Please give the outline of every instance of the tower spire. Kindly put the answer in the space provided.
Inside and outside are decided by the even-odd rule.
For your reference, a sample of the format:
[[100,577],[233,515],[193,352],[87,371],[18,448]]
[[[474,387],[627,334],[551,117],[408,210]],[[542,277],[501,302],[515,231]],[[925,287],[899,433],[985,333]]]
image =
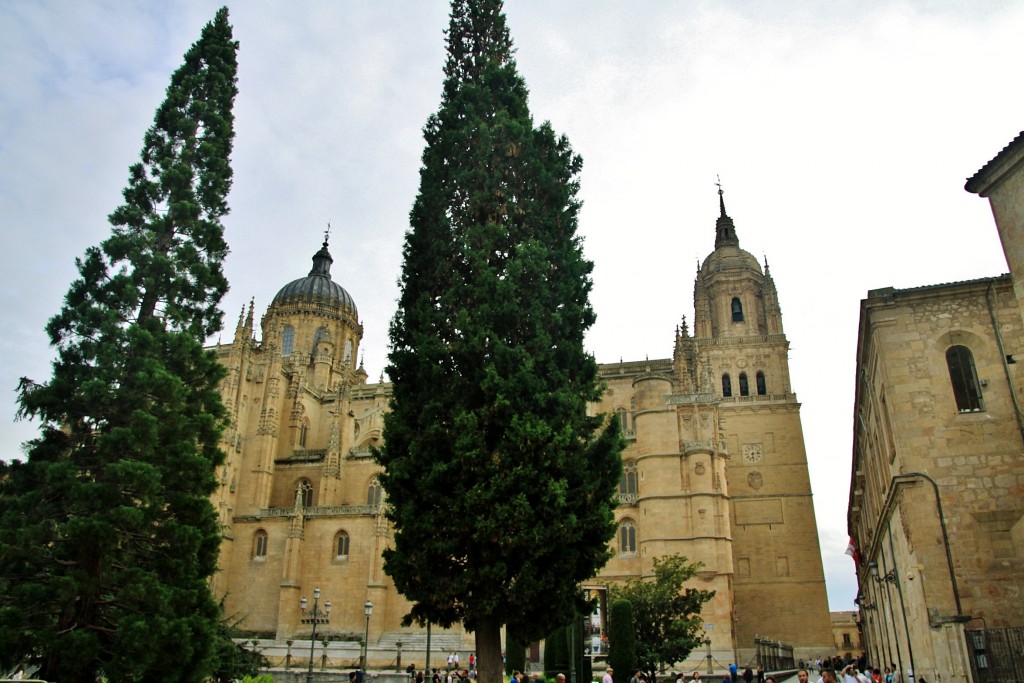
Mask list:
[[254,317],[254,296],[250,300],[244,326],[244,330],[249,337],[252,337]]
[[716,235],[715,246],[716,250],[725,246],[739,246],[739,242],[735,231],[735,227],[732,219],[726,212],[724,201],[724,192],[721,185],[720,178],[716,175],[718,191],[720,202],[720,215],[716,222]]
[[724,192],[720,180],[720,176],[716,175],[716,184],[718,188],[718,192],[720,200],[720,217],[727,217],[726,210],[724,204]]

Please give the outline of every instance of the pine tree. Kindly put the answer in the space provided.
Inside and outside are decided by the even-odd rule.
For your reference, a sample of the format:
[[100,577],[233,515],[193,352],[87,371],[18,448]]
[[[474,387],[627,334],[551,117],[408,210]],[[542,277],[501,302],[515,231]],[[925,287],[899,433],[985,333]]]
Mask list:
[[482,683],[497,683],[501,678],[500,629],[503,624],[526,640],[538,639],[584,606],[577,584],[593,576],[608,559],[622,440],[616,422],[587,414],[587,406],[602,394],[596,362],[583,348],[584,334],[596,319],[589,302],[592,264],[584,258],[577,230],[580,159],[548,123],[535,127],[528,108],[526,84],[518,74],[500,0],[452,0],[442,104],[426,125],[420,188],[409,218],[398,310],[392,322],[388,372],[395,391],[385,425],[386,446],[379,455],[395,536],[394,548],[385,552],[385,570],[414,605],[407,619],[449,626],[459,622],[475,634]]
[[236,46],[224,7],[187,52],[145,137],[140,162],[131,167],[123,203],[110,215],[111,235],[77,261],[79,275],[46,330],[57,352],[50,381],[40,385],[24,378],[19,388],[20,416],[40,420],[40,436],[28,444],[26,461],[10,464],[0,474],[0,657],[5,665],[18,661],[39,664],[39,677],[66,683],[93,683],[101,672],[110,681],[202,681],[216,658],[220,610],[206,583],[216,568],[221,529],[209,498],[215,486],[215,469],[224,459],[218,445],[226,414],[216,388],[224,373],[213,352],[202,349],[203,340],[221,327],[220,301],[227,288],[221,265],[227,251],[222,224],[232,174],[229,161],[234,136],[232,108],[236,92]]

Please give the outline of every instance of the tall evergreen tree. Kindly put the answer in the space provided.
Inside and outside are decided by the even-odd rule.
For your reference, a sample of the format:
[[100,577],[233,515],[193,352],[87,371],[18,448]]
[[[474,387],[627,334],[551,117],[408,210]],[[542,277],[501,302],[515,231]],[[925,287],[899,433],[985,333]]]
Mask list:
[[234,135],[232,106],[236,95],[237,48],[225,8],[206,26],[171,79],[166,96],[146,134],[140,162],[131,167],[123,203],[110,216],[112,235],[77,261],[80,277],[70,287],[61,310],[46,327],[57,354],[50,381],[40,385],[24,379],[19,387],[20,415],[40,420],[40,436],[28,444],[27,461],[9,464],[0,475],[0,659],[39,664],[41,678],[69,683],[93,683],[101,672],[109,681],[202,681],[213,667],[221,612],[206,583],[215,570],[220,537],[218,520],[209,499],[223,455],[218,445],[226,414],[217,389],[224,372],[212,352],[203,349],[203,340],[221,327],[220,300],[228,287],[221,266],[227,251],[221,222],[232,177],[229,161]]
[[543,666],[545,679],[555,680],[558,674],[568,675],[570,667],[570,654],[568,628],[564,625],[557,627],[546,635],[544,639],[544,659]]
[[626,680],[636,672],[635,632],[632,603],[623,598],[611,601],[609,611],[608,640],[609,648],[607,664],[618,674],[619,680]]
[[380,456],[395,534],[394,548],[385,552],[385,570],[414,605],[408,619],[448,626],[460,622],[475,634],[482,683],[497,683],[501,677],[500,628],[504,624],[525,640],[535,640],[585,606],[577,583],[593,576],[608,558],[622,441],[616,422],[587,414],[587,406],[602,394],[596,363],[583,349],[584,334],[596,319],[589,302],[592,264],[584,258],[577,231],[579,158],[547,123],[535,128],[529,111],[525,83],[518,74],[500,0],[452,0],[442,105],[426,124],[421,182],[406,237],[399,306],[391,325],[388,373],[395,389],[386,420],[386,445]]

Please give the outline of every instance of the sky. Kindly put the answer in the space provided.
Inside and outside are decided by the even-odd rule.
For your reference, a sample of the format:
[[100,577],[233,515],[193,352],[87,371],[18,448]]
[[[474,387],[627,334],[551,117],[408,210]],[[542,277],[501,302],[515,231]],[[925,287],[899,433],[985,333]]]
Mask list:
[[[676,323],[692,316],[696,264],[713,250],[718,177],[742,247],[771,265],[789,341],[792,384],[800,402],[830,609],[855,610],[856,580],[847,548],[846,514],[851,463],[855,354],[860,302],[872,288],[928,285],[996,275],[1008,271],[987,201],[964,191],[963,183],[1024,128],[1020,65],[1024,63],[1024,4],[983,0],[784,2],[749,0],[693,1],[507,0],[505,11],[536,122],[550,121],[582,157],[580,232],[586,256],[594,262],[592,302],[598,317],[586,340],[599,362],[670,357]],[[365,327],[361,353],[371,380],[382,375],[409,211],[417,191],[423,126],[440,101],[448,4],[439,0],[244,1],[228,6],[240,49],[231,213],[225,220],[230,291],[223,301],[228,342],[240,311],[252,299],[259,317],[282,285],[307,274],[329,221],[333,278],[354,297]],[[174,69],[220,5],[210,1],[0,0],[0,313],[7,327],[0,339],[0,458],[18,458],[37,425],[14,419],[17,378],[46,380],[53,355],[43,330],[76,275],[74,260],[109,234],[108,222]]]

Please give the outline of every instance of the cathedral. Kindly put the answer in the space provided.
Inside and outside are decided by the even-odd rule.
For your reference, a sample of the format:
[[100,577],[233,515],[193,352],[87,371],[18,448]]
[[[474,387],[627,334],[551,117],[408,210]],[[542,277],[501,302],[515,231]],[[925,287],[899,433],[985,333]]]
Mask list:
[[[714,251],[702,262],[695,279],[693,330],[684,320],[676,331],[672,358],[601,364],[600,371],[607,390],[594,410],[617,416],[626,436],[613,558],[589,586],[595,588],[632,577],[650,576],[655,558],[678,553],[701,565],[694,587],[717,591],[702,613],[708,645],[680,667],[693,669],[710,657],[718,671],[732,662],[757,667],[769,649],[791,651],[796,660],[834,654],[821,558],[798,403],[789,379],[788,350],[778,297],[769,269],[742,248],[721,194]],[[358,643],[365,636],[369,666],[401,664],[403,641],[408,661],[423,661],[424,628],[400,626],[409,606],[384,573],[381,555],[391,536],[372,450],[387,437],[381,430],[391,391],[388,382],[371,382],[358,360],[363,327],[353,298],[329,274],[333,260],[326,241],[315,255],[308,275],[285,284],[269,304],[256,338],[253,306],[239,319],[232,342],[214,347],[228,374],[221,386],[232,423],[224,438],[227,457],[214,500],[225,533],[213,592],[244,631],[276,646],[305,640],[310,649],[311,627],[319,625],[317,639]],[[434,651],[473,651],[473,634],[434,629]],[[331,605],[329,623],[313,622],[300,603],[318,588]],[[600,618],[595,619],[591,652],[601,652]]]

